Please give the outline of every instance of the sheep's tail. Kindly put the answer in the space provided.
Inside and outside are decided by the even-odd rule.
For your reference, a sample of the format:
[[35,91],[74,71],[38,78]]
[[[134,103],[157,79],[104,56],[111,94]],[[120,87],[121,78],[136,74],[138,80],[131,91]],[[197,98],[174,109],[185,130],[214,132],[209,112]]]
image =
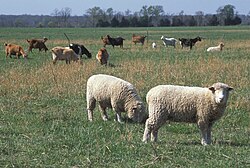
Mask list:
[[68,44],[70,44],[70,40],[66,34],[65,32],[64,34],[68,41]]

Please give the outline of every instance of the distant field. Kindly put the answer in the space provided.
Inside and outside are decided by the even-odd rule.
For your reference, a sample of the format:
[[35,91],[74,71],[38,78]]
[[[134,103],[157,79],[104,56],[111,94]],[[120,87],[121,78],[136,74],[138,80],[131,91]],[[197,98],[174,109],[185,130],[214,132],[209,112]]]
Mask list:
[[[0,167],[125,167],[250,167],[250,51],[250,27],[220,27],[136,28],[92,28],[72,29],[0,28],[0,84]],[[212,133],[212,145],[204,147],[200,145],[200,137],[198,128],[195,124],[169,123],[159,130],[159,143],[142,143],[144,125],[127,123],[121,124],[114,122],[114,114],[110,109],[109,114],[111,120],[106,122],[102,121],[98,107],[94,110],[94,122],[87,122],[85,91],[86,92],[86,80],[92,75],[102,73],[113,75],[128,81],[134,85],[145,103],[145,97],[149,89],[159,84],[172,84],[207,87],[216,82],[223,82],[235,88],[229,98],[228,105],[224,117],[214,125]],[[50,51],[46,53],[35,50],[29,54],[28,60],[5,58],[3,42],[21,44],[26,50],[29,46],[25,39],[48,37],[46,44],[49,49],[55,46],[66,46],[68,42],[63,33],[67,34],[72,42],[83,44],[88,48],[93,55],[93,59],[83,59],[83,66],[75,63],[68,65],[63,62],[59,62],[55,65],[52,64]],[[110,61],[115,67],[105,67],[98,64],[94,58],[98,50],[102,45],[100,37],[108,34],[113,37],[122,36],[125,40],[124,49],[108,46],[106,47],[110,55]],[[204,37],[203,41],[197,43],[193,50],[183,49],[178,45],[175,50],[172,46],[165,48],[160,39],[162,35],[178,38],[184,37],[192,38],[198,35]],[[147,35],[148,31],[148,39],[144,46],[131,44],[131,37],[133,33]],[[207,53],[206,48],[217,45],[222,41],[226,44],[223,52]],[[151,49],[151,42],[155,42],[159,45],[157,49]]]

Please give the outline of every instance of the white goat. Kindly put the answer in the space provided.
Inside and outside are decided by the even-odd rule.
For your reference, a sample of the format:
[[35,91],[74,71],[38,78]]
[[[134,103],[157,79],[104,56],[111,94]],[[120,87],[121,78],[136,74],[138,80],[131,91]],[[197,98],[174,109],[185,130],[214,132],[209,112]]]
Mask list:
[[154,41],[152,44],[152,48],[157,48],[157,45]]
[[174,38],[167,38],[164,36],[162,36],[161,39],[162,40],[165,47],[170,46],[174,46],[175,49],[176,43],[177,40]]
[[220,42],[222,43],[219,43],[219,45],[214,47],[210,47],[206,50],[209,52],[218,51],[222,51],[223,47],[225,46],[224,43]]

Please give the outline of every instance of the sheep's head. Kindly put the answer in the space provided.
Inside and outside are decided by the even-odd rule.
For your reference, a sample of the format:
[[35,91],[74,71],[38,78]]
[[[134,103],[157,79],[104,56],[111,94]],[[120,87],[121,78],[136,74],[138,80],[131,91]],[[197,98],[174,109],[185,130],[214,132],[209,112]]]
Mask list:
[[136,122],[142,122],[145,118],[146,114],[145,113],[145,107],[143,103],[144,102],[137,101],[131,108],[130,110],[129,108],[128,114],[128,118],[129,118]]
[[215,102],[218,104],[226,104],[229,94],[229,90],[230,91],[234,89],[226,84],[222,83],[216,83],[214,84],[210,87],[209,86],[209,90],[211,90],[214,95]]

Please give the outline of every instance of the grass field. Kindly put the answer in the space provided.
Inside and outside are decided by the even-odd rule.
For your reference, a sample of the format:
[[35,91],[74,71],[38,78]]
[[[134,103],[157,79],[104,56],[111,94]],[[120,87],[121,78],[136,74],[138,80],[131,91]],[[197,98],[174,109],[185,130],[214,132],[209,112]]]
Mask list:
[[[93,59],[83,59],[83,65],[75,63],[67,65],[62,61],[53,66],[50,52],[45,53],[35,50],[29,54],[28,60],[5,58],[4,47],[0,47],[0,167],[72,167],[76,168],[85,167],[210,167],[250,167],[250,51],[250,27],[236,27],[150,28],[105,28],[73,29],[0,28],[0,44],[6,42],[20,44],[26,49],[28,48],[27,38],[41,38],[45,36],[50,39],[46,42],[48,48],[68,45],[63,33],[67,33],[72,42],[84,44],[92,53]],[[159,143],[142,143],[142,137],[145,125],[128,123],[120,124],[113,121],[115,115],[110,109],[109,114],[111,121],[103,122],[98,108],[95,109],[93,122],[87,122],[85,91],[86,92],[86,80],[92,75],[102,73],[113,75],[128,81],[134,85],[145,103],[145,97],[149,89],[159,84],[174,84],[206,87],[218,81],[226,83],[235,88],[230,96],[225,114],[214,126],[212,133],[212,145],[204,147],[200,143],[199,130],[195,124],[175,123],[168,123],[159,130]],[[107,47],[110,57],[110,61],[115,67],[107,67],[99,65],[94,58],[98,50],[102,45],[100,37],[109,34],[114,37],[119,35],[125,38],[124,49]],[[160,39],[161,35],[171,36],[176,38],[185,37],[191,38],[199,35],[205,38],[202,42],[198,42],[192,50],[183,49],[178,45],[176,49],[169,47],[165,48]],[[144,46],[131,44],[131,37],[133,33],[146,35],[148,30],[148,42]],[[207,53],[206,48],[210,46],[216,46],[221,40],[225,43],[224,51],[215,53]],[[154,40],[158,45],[158,49],[152,49],[151,44]]]

